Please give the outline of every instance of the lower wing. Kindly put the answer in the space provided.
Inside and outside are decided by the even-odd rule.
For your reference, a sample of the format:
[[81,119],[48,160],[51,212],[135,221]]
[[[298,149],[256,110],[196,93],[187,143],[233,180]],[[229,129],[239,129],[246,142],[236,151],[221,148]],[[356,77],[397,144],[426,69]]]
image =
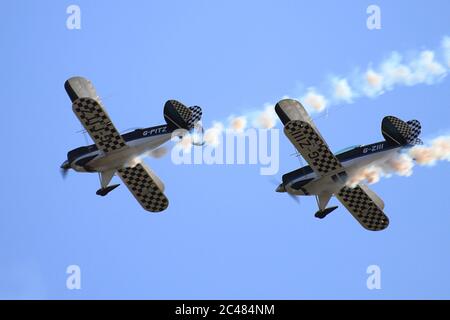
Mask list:
[[358,185],[356,188],[344,187],[335,195],[339,200],[355,218],[364,228],[373,231],[379,231],[388,227],[389,221],[388,217],[383,213],[384,204],[382,200],[371,190],[366,185]]
[[121,179],[144,209],[151,212],[160,212],[164,210],[168,207],[169,202],[163,192],[164,190],[164,186],[160,180],[157,178],[145,164],[137,164],[136,166],[119,169],[118,174]]

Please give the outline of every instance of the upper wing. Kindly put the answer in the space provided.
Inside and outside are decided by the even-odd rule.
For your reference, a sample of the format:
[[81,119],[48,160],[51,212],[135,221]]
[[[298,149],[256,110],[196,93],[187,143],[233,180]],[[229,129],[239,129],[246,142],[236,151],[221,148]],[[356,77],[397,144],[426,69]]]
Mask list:
[[165,210],[168,206],[168,200],[163,193],[164,189],[164,186],[160,180],[143,164],[137,164],[136,166],[120,169],[118,170],[118,174],[121,179],[127,186],[130,191],[145,210],[152,212],[159,212]]
[[292,120],[287,122],[284,128],[285,134],[308,163],[315,172],[320,176],[343,168],[340,162],[331,151],[323,139],[313,127],[307,122],[299,120]]
[[92,98],[96,100],[101,104],[101,100],[97,94],[95,89],[90,80],[82,77],[72,77],[66,81],[64,85],[65,89],[71,100],[73,102],[78,99],[87,97]]
[[323,138],[306,110],[299,101],[292,99],[283,99],[276,104],[275,109],[277,114],[284,126],[289,122],[295,120],[300,120],[308,123],[315,131],[319,137],[323,140]]
[[373,231],[377,231],[385,229],[389,224],[389,219],[383,212],[384,203],[375,193],[366,186],[362,185],[359,185],[354,188],[346,187],[342,188],[336,195],[339,200],[364,228]]
[[315,172],[320,176],[342,168],[342,166],[339,161],[330,150],[320,133],[305,109],[298,101],[291,99],[285,99],[278,102],[275,107],[276,112],[284,126],[284,132],[289,139]]
[[125,141],[114,126],[109,117],[98,101],[90,97],[82,97],[74,101],[72,107],[74,112],[99,149],[106,153],[123,148],[127,146]]

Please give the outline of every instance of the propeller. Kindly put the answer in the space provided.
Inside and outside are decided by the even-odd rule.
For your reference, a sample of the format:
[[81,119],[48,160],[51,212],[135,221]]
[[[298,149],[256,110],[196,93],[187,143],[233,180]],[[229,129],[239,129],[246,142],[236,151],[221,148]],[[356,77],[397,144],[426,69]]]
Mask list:
[[69,169],[60,168],[60,172],[63,179],[66,179]]
[[[277,186],[276,192],[283,192],[285,193],[293,200],[298,204],[300,204],[300,200],[299,197],[289,193],[285,191],[285,187],[284,185],[274,178],[272,177],[268,180],[270,180],[270,182],[276,186]],[[282,191],[283,189],[284,191]],[[281,191],[278,191],[279,190]]]
[[69,169],[70,171],[70,166],[67,160],[60,166],[60,172],[63,179],[65,179],[67,176]]

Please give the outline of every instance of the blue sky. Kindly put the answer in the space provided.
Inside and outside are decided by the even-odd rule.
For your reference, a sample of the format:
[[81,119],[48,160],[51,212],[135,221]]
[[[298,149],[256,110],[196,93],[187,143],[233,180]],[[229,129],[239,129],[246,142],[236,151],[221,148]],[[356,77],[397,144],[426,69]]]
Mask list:
[[[448,201],[449,162],[430,167],[416,167],[411,177],[391,177],[372,187],[384,199],[391,226],[381,233],[366,232],[342,207],[323,220],[314,219],[315,199],[303,198],[300,206],[282,194],[275,193],[269,178],[260,175],[257,165],[206,166],[175,166],[168,157],[145,160],[165,183],[170,205],[164,214],[152,215],[143,211],[123,185],[105,198],[97,197],[98,176],[73,172],[63,181],[58,170],[68,151],[85,143],[63,87],[65,79],[79,74],[92,80],[118,130],[163,123],[162,108],[165,101],[174,97],[189,105],[202,105],[206,124],[255,109],[310,86],[320,86],[329,74],[346,74],[382,60],[394,50],[401,52],[438,48],[443,36],[450,35],[449,1],[246,1],[116,1],[5,1],[0,16],[2,109],[0,131],[5,143],[0,163],[2,170],[0,225],[0,298],[97,299],[101,298],[176,299],[228,298],[241,299],[347,299],[450,298],[450,253],[450,213]],[[422,121],[424,138],[449,132],[449,79],[434,84],[398,88],[376,98],[362,98],[349,105],[330,109],[330,114],[315,121],[332,149],[381,140],[380,121],[387,114]],[[289,141],[281,135],[280,171],[275,178],[299,166]],[[373,2],[381,7],[382,30],[370,31],[366,28],[366,7]],[[66,267],[73,264],[81,266],[82,290],[66,289]],[[82,30],[66,29],[66,8],[71,4],[80,5]],[[382,290],[368,290],[366,268],[374,263],[382,269]]]

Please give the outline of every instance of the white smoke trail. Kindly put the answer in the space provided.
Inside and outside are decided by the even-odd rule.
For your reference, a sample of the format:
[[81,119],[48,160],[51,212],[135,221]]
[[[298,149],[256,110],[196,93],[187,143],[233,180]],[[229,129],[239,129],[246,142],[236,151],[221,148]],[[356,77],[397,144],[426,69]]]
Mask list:
[[[348,103],[353,103],[355,99],[364,97],[373,98],[392,90],[399,86],[413,86],[421,84],[434,84],[440,82],[448,75],[450,68],[450,36],[444,36],[440,48],[436,50],[424,50],[407,59],[401,54],[394,51],[376,67],[371,64],[363,71],[353,73],[349,76],[328,76],[326,88],[322,92],[311,86],[298,98],[311,114],[320,113],[335,105],[340,105]],[[230,129],[240,132],[249,125],[258,128],[270,129],[276,126],[278,119],[273,109],[274,103],[266,103],[261,109],[241,115],[229,117]],[[214,122],[213,131],[209,132],[209,140],[216,142],[215,134],[220,134],[225,126],[222,122]],[[218,126],[223,129],[217,130]]]
[[306,108],[310,113],[321,112],[325,110],[328,104],[328,102],[326,98],[322,95],[317,92],[315,88],[309,88],[307,93],[301,98],[300,99]]
[[239,132],[240,133],[244,131],[247,125],[247,117],[245,116],[241,116],[237,117],[231,116],[229,120],[230,124],[230,126],[235,132]]
[[420,165],[434,165],[438,161],[450,161],[450,136],[441,136],[431,141],[431,145],[427,146],[417,146],[413,148],[409,151],[409,155]]
[[212,127],[206,130],[204,134],[203,139],[205,143],[214,146],[218,146],[219,144],[219,136],[224,130],[224,125],[220,122],[214,122]]
[[333,92],[333,97],[336,101],[340,101],[348,103],[352,103],[355,94],[349,84],[347,79],[334,77],[332,80]]
[[372,69],[368,69],[365,73],[362,80],[360,85],[359,85],[363,95],[369,97],[373,97],[382,94],[384,91],[383,86],[384,88],[384,78],[382,74],[377,72]]
[[[403,55],[397,52],[393,52],[377,66],[370,64],[364,71],[354,72],[349,76],[328,76],[326,88],[320,91],[314,87],[310,87],[298,98],[311,114],[317,114],[325,111],[332,106],[352,103],[358,98],[375,98],[400,86],[413,86],[423,84],[430,85],[441,82],[450,72],[450,37],[446,36],[442,39],[440,48],[436,50],[423,50],[408,59]],[[351,186],[361,182],[376,183],[382,177],[388,177],[394,175],[408,176],[412,174],[415,163],[419,165],[432,165],[438,161],[449,160],[450,154],[450,136],[442,136],[433,140],[430,145],[413,147],[407,152],[372,166],[362,169],[348,181]],[[241,132],[250,125],[256,128],[270,129],[276,126],[278,122],[278,118],[274,110],[274,103],[265,103],[261,109],[241,115],[228,117],[229,129],[236,132]],[[220,142],[220,136],[224,131],[226,126],[220,121],[214,121],[212,127],[204,131],[203,140],[208,145],[218,146]],[[187,151],[192,148],[192,137],[187,134],[177,145]]]
[[274,105],[272,104],[266,104],[264,107],[263,111],[259,112],[256,116],[254,121],[253,122],[253,126],[257,128],[268,129],[275,127],[275,126],[277,122],[278,118],[274,109]]
[[430,141],[429,145],[421,146],[415,146],[403,153],[394,155],[390,158],[361,169],[349,178],[348,185],[353,187],[360,183],[365,182],[369,184],[373,184],[377,182],[383,177],[389,177],[395,174],[401,176],[410,176],[413,172],[413,168],[415,164],[422,166],[433,166],[439,161],[450,161],[450,135],[446,136],[440,136]]

